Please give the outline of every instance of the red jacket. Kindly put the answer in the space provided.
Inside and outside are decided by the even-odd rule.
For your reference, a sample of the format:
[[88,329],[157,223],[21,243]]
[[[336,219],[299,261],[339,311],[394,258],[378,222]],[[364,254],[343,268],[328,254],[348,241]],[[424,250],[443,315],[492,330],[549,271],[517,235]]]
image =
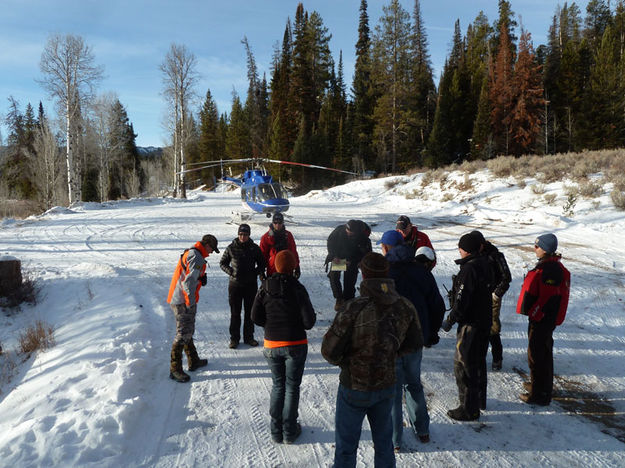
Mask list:
[[[429,238],[425,233],[418,230],[416,226],[413,225],[409,234],[409,235],[404,237],[404,242],[412,247],[415,251],[419,248],[423,246],[428,247],[435,252],[433,247]],[[436,259],[433,263],[432,267],[436,265]]]
[[524,280],[517,304],[517,314],[528,315],[530,321],[539,322],[545,318],[549,320],[555,320],[555,325],[561,325],[565,318],[568,305],[570,288],[570,272],[561,264],[559,255],[552,255],[540,259],[535,268],[529,271]]
[[292,234],[284,228],[279,231],[275,231],[272,225],[269,230],[260,238],[260,248],[267,264],[267,277],[269,277],[276,272],[274,264],[275,260],[275,257],[279,251],[288,249],[295,255],[296,261],[296,266],[299,266],[299,257],[296,249],[296,245]]

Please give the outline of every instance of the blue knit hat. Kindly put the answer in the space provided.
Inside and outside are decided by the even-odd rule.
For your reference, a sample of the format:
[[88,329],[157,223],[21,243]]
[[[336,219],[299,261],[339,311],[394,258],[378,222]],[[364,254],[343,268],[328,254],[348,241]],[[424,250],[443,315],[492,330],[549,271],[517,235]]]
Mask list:
[[557,237],[553,233],[548,233],[538,236],[535,240],[535,246],[537,246],[544,250],[547,254],[552,254],[556,252],[558,245]]
[[384,244],[392,246],[395,246],[403,243],[404,241],[403,237],[401,233],[395,230],[388,230],[383,234],[381,239],[375,243],[378,244]]

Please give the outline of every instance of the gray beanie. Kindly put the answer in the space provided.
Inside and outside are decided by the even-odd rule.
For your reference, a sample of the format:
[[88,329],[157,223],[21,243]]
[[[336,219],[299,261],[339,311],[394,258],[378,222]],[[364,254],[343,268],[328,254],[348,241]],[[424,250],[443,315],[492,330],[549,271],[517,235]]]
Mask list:
[[535,241],[535,246],[537,246],[544,250],[547,254],[552,254],[556,252],[558,245],[557,237],[551,233],[547,233],[549,234],[544,234],[537,237]]

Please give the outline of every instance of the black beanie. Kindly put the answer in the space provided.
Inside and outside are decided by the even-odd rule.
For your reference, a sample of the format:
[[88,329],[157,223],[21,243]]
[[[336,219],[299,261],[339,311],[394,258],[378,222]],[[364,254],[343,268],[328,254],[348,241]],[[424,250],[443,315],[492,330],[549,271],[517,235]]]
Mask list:
[[481,243],[478,237],[470,233],[464,235],[460,238],[458,243],[458,247],[471,254],[479,252]]
[[368,252],[362,259],[359,266],[362,273],[363,278],[384,278],[388,277],[389,270],[390,266],[388,260],[382,255],[378,253]]

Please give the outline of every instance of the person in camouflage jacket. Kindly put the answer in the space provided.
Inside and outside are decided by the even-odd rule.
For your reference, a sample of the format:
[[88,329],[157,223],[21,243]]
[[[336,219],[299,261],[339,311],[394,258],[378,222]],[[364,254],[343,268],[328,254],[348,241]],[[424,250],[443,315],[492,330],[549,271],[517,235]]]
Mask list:
[[360,268],[363,278],[360,287],[361,296],[347,302],[344,308],[338,312],[331,326],[323,338],[321,353],[328,362],[341,367],[336,407],[335,455],[334,467],[356,466],[356,455],[363,418],[367,416],[371,429],[375,450],[375,466],[395,466],[395,455],[393,450],[391,412],[393,401],[395,381],[395,362],[397,354],[419,349],[424,345],[415,308],[410,301],[397,293],[392,279],[388,278],[389,262],[379,253],[367,253],[360,262]]

